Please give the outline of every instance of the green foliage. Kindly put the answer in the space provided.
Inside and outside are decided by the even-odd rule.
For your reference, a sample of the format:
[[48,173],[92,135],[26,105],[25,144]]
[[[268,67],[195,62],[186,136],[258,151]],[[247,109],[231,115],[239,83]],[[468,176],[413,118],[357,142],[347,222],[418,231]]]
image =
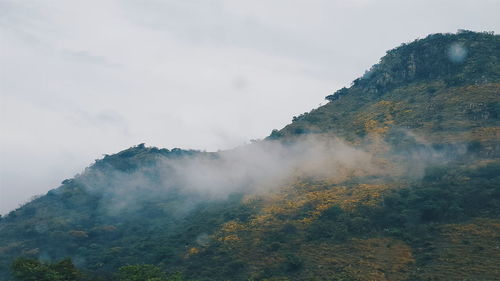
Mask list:
[[[480,214],[494,217],[499,215],[500,205],[498,194],[500,183],[500,167],[498,163],[492,163],[473,169],[469,169],[458,166],[451,166],[451,165],[431,167],[427,169],[421,184],[416,184],[409,189],[395,192],[385,198],[386,210],[394,213],[395,217],[397,213],[401,214],[400,218],[407,223],[411,221],[421,221],[425,222],[436,221],[449,221],[458,220],[464,217],[473,217]],[[412,214],[417,216],[412,219],[408,218],[405,214]]]
[[286,262],[286,270],[289,271],[296,271],[301,269],[303,265],[303,260],[299,257],[295,255],[291,254],[288,254],[286,257],[287,261]]
[[[367,134],[364,124],[368,117],[380,121],[390,121],[389,128],[422,130],[421,134],[447,132],[453,133],[472,126],[483,126],[490,125],[497,126],[496,121],[500,115],[498,108],[498,100],[494,98],[499,89],[485,93],[481,88],[488,89],[497,88],[500,81],[500,65],[498,61],[500,57],[500,36],[489,33],[462,32],[457,34],[434,34],[427,37],[391,50],[361,78],[355,80],[350,88],[343,88],[325,98],[331,102],[299,118],[279,132],[282,139],[298,134],[331,132],[349,140],[364,138]],[[466,49],[466,55],[463,61],[457,62],[450,59],[449,52],[455,45]],[[385,108],[376,105],[382,100],[395,102],[392,106]],[[477,87],[472,90],[470,86]]]
[[152,281],[183,280],[181,279],[174,279],[168,278],[167,280],[167,276],[159,267],[151,265],[146,264],[142,265],[131,265],[123,266],[118,269],[118,276],[119,280],[126,281]]
[[106,277],[103,275],[91,276],[93,275],[84,276],[73,264],[71,259],[67,258],[55,263],[43,263],[36,259],[24,258],[18,258],[11,264],[11,270],[14,280],[19,281],[75,281],[79,280],[86,281],[96,281],[100,280],[117,281],[183,281],[184,279],[181,273],[167,274],[158,267],[150,264],[130,265],[120,267],[114,277],[110,276]]
[[277,129],[273,129],[269,137],[269,139],[280,139],[278,138],[282,137],[282,135]]
[[[374,66],[361,78],[354,81],[354,86],[360,87],[372,93],[379,94],[401,85],[423,80],[429,80],[439,78],[444,79],[448,86],[456,86],[468,83],[475,83],[484,79],[484,75],[493,80],[498,79],[500,73],[497,64],[499,52],[497,48],[500,37],[487,33],[462,32],[457,34],[433,34],[423,39],[414,41],[410,44],[404,44],[395,49],[388,51],[378,64]],[[456,62],[450,55],[450,49],[455,46],[462,48],[466,54],[462,60]],[[477,68],[484,68],[478,73]],[[493,71],[486,72],[486,68]]]
[[51,264],[42,263],[34,259],[18,258],[12,263],[11,267],[12,275],[15,280],[22,281],[73,281],[78,280],[83,276],[74,266],[70,259],[65,259],[59,262]]
[[308,239],[314,240],[319,239],[330,239],[337,242],[344,242],[349,235],[349,230],[348,221],[350,221],[350,214],[345,212],[338,206],[334,205],[322,213],[318,220],[317,220],[307,229],[308,233]]
[[348,94],[349,90],[346,88],[344,87],[339,90],[337,90],[334,94],[326,96],[325,99],[330,101],[334,101],[339,99]]

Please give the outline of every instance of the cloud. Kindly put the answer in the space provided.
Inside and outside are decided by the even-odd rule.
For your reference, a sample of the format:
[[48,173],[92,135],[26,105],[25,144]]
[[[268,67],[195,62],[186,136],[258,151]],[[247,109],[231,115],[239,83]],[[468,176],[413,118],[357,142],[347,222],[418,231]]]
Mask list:
[[[271,194],[287,186],[308,181],[323,181],[333,184],[344,184],[354,179],[362,179],[389,182],[406,182],[419,181],[424,177],[426,168],[436,165],[442,165],[468,153],[464,145],[452,145],[440,147],[434,147],[422,137],[402,129],[395,129],[402,143],[413,143],[402,148],[399,143],[392,145],[381,140],[368,137],[355,145],[349,144],[333,135],[321,134],[298,136],[283,141],[271,140],[260,141],[221,152],[191,152],[177,153],[173,151],[167,153],[138,146],[99,161],[69,182],[69,188],[75,184],[100,199],[96,204],[105,217],[143,210],[144,206],[159,204],[160,208],[168,208],[168,215],[183,216],[201,203],[206,203],[217,200],[224,200],[235,194]],[[64,184],[61,188],[51,191],[56,194],[65,190],[68,186]]]
[[276,141],[263,141],[216,153],[199,152],[184,157],[158,154],[154,161],[148,161],[131,170],[121,167],[127,163],[132,167],[145,157],[138,152],[137,157],[119,159],[121,165],[115,166],[105,159],[97,165],[89,168],[74,180],[90,192],[99,194],[101,209],[108,215],[119,214],[126,210],[130,211],[143,207],[144,203],[163,197],[166,202],[174,197],[178,201],[186,201],[181,209],[188,210],[200,202],[223,199],[234,193],[249,194],[274,191],[285,185],[303,179],[327,179],[333,182],[344,181],[354,175],[361,176],[372,175],[383,172],[373,160],[373,155],[361,148],[355,148],[332,136],[309,136],[296,139],[292,142],[284,143]]

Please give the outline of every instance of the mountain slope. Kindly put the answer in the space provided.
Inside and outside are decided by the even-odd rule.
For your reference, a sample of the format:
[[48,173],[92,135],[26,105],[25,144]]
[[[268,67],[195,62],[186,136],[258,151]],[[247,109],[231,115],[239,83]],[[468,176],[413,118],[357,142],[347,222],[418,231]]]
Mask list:
[[77,266],[91,276],[107,276],[121,266],[128,264],[154,264],[169,272],[181,271],[186,277],[204,280],[287,280],[500,280],[498,247],[500,243],[500,127],[500,36],[491,34],[464,31],[456,34],[435,34],[392,50],[361,78],[355,80],[350,88],[344,88],[327,97],[329,103],[300,116],[280,131],[276,130],[264,141],[234,150],[216,153],[150,148],[140,145],[99,160],[73,179],[65,180],[60,187],[12,212],[0,220],[0,280],[8,280],[8,266],[15,257],[22,256],[54,261],[69,256]]

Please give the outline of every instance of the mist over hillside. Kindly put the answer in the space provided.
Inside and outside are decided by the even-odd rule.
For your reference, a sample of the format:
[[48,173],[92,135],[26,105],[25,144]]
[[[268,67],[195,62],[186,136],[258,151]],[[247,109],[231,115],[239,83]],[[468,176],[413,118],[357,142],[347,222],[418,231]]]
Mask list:
[[58,276],[66,274],[61,265],[84,274],[78,278],[88,280],[121,280],[133,273],[161,280],[456,280],[498,280],[500,206],[500,37],[490,32],[461,31],[456,34],[434,34],[393,49],[348,88],[343,88],[326,97],[328,103],[294,118],[292,123],[280,130],[273,130],[266,139],[229,150],[216,152],[149,147],[141,144],[100,159],[73,178],[64,180],[59,187],[0,218],[0,280],[23,279],[31,267]]
[[[351,145],[331,135],[306,135],[284,142],[273,140],[265,140],[226,151],[216,153],[148,148],[142,144],[97,161],[74,179],[65,180],[61,188],[52,191],[48,194],[58,194],[63,190],[72,186],[79,186],[91,194],[98,194],[101,199],[100,206],[105,214],[119,214],[123,211],[130,211],[139,208],[150,200],[159,196],[168,197],[173,193],[184,196],[191,203],[175,210],[179,213],[184,213],[180,209],[191,210],[197,203],[215,200],[224,200],[234,193],[249,194],[264,194],[277,191],[281,187],[301,179],[326,180],[341,182],[353,177],[380,176],[405,177],[415,180],[422,178],[425,168],[430,165],[443,164],[467,152],[465,147],[449,147],[445,150],[433,148],[424,142],[420,142],[419,147],[403,155],[394,152],[388,143],[380,142],[373,144],[366,140],[366,145]],[[398,162],[398,167],[386,161]]]

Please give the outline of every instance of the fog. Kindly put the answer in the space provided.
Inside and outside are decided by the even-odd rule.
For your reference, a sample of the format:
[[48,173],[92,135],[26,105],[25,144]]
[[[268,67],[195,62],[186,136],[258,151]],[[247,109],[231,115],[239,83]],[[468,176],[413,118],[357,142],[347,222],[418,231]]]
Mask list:
[[415,144],[402,150],[377,138],[366,137],[355,145],[346,142],[330,134],[299,136],[287,141],[267,140],[216,153],[194,152],[182,156],[153,152],[143,147],[134,147],[135,157],[119,159],[120,168],[105,160],[96,165],[90,166],[74,179],[89,192],[100,196],[99,209],[107,215],[122,215],[124,211],[132,211],[143,208],[145,204],[159,200],[166,202],[174,200],[172,213],[185,214],[199,203],[225,199],[234,194],[255,194],[268,195],[274,192],[279,192],[282,188],[305,180],[324,181],[334,184],[341,184],[350,180],[363,178],[382,179],[387,183],[400,179],[404,182],[421,180],[427,167],[434,165],[442,165],[468,152],[463,145],[452,145],[448,147],[434,148],[422,137],[401,129],[401,135]]
[[[184,195],[194,202],[213,200],[223,200],[233,193],[251,194],[275,192],[285,185],[306,179],[326,180],[340,182],[354,176],[372,175],[383,172],[373,161],[373,154],[361,148],[356,148],[335,137],[317,136],[308,136],[296,139],[290,143],[283,143],[279,141],[264,141],[217,153],[208,153],[200,152],[193,155],[180,157],[157,156],[152,164],[145,164],[134,170],[124,170],[109,166],[90,167],[77,177],[76,181],[84,186],[88,191],[103,195],[104,201],[100,203],[108,214],[120,214],[125,208],[129,211],[149,200],[163,196],[168,193]],[[188,205],[182,207],[188,209]]]

